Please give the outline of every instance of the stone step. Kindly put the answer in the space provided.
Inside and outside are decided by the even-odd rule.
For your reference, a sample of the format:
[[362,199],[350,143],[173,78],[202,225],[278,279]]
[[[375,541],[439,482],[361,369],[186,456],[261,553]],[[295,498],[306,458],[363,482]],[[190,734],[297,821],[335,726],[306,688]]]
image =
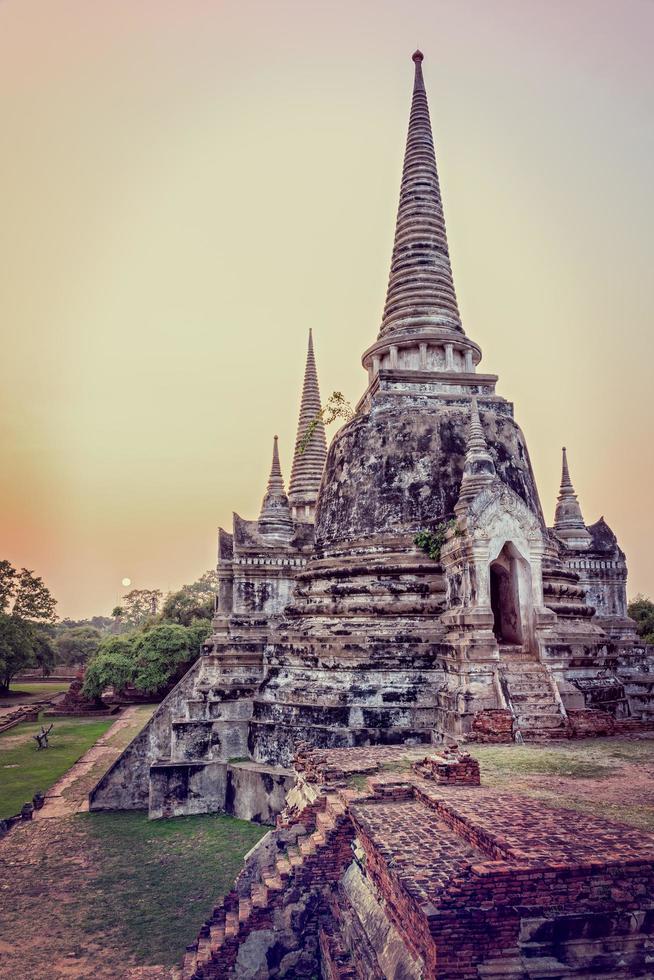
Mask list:
[[280,891],[283,887],[282,879],[276,871],[263,871],[263,883],[269,892],[272,891]]
[[252,909],[252,903],[250,898],[244,897],[239,897],[238,916],[239,924],[245,921],[248,919]]
[[316,816],[316,828],[324,833],[334,828],[335,824],[335,819],[332,813],[326,811],[324,812],[318,812]]
[[555,703],[552,691],[548,687],[548,690],[520,691],[510,691],[513,702],[524,702],[524,701],[536,703]]
[[527,716],[518,716],[517,721],[518,727],[522,734],[529,731],[541,731],[565,728],[565,721],[561,715],[546,715],[536,716],[531,715]]
[[509,691],[511,695],[523,694],[528,695],[531,693],[536,694],[549,694],[550,697],[554,698],[554,694],[550,685],[544,682],[522,681],[510,681],[509,679],[508,684]]
[[190,980],[196,972],[197,966],[197,944],[194,943],[187,947],[183,961],[183,968],[182,966],[184,980]]
[[316,851],[316,846],[310,837],[299,837],[297,841],[300,853],[304,858],[311,855]]
[[239,930],[239,925],[238,910],[231,910],[226,913],[225,920],[225,938],[228,939],[237,935]]
[[212,951],[219,949],[222,945],[225,939],[225,927],[224,914],[223,914],[220,921],[212,924],[210,928],[210,938]]
[[287,880],[290,876],[292,874],[293,868],[289,860],[283,856],[277,859],[275,866],[275,870],[282,881]]
[[346,811],[346,806],[340,798],[339,796],[332,794],[326,797],[326,811],[332,813],[335,817],[342,816]]
[[205,936],[201,935],[198,939],[196,961],[198,966],[202,966],[210,962],[212,954],[212,945],[210,935]]
[[250,897],[252,907],[263,908],[268,904],[268,890],[266,886],[263,882],[256,882],[251,886]]

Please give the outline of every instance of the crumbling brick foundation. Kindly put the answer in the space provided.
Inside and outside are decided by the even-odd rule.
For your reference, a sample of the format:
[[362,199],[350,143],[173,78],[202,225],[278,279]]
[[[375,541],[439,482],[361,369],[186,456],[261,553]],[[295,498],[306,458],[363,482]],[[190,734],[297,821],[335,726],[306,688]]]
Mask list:
[[495,978],[632,976],[651,977],[654,942],[654,836],[573,811],[544,808],[539,801],[480,787],[478,766],[465,752],[409,750],[421,757],[406,759],[406,747],[315,750],[302,747],[297,763],[298,779],[308,781],[310,802],[302,810],[286,813],[250,857],[233,890],[208,919],[196,943],[187,950],[184,967],[185,980],[252,976],[289,977],[319,976],[336,980],[394,977],[399,962],[405,978]]

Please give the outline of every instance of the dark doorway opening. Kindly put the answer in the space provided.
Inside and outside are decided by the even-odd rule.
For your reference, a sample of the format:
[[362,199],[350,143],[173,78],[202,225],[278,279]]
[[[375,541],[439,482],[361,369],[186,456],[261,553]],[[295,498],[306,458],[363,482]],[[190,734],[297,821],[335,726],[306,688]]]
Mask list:
[[490,588],[491,606],[494,618],[493,631],[499,643],[510,644],[522,644],[524,640],[520,610],[519,573],[518,560],[508,542],[490,567]]

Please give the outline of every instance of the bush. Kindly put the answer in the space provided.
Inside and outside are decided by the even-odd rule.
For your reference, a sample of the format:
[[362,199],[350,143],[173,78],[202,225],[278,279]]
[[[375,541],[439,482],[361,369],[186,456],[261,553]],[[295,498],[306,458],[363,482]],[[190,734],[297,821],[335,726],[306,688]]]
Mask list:
[[99,699],[106,688],[113,687],[115,691],[120,691],[133,681],[135,670],[135,664],[132,646],[132,639],[121,636],[111,636],[102,641],[95,655],[89,663],[84,676],[83,695],[93,699]]

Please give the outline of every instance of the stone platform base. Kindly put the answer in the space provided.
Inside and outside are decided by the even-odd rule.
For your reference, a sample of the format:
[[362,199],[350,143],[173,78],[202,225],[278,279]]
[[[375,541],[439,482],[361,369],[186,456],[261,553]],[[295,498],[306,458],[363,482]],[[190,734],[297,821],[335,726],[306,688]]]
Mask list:
[[296,780],[296,774],[291,771],[246,761],[226,763],[197,761],[176,762],[164,761],[151,766],[149,813],[151,819],[203,813],[220,812],[257,823],[274,824],[276,816],[284,809],[286,797]]

